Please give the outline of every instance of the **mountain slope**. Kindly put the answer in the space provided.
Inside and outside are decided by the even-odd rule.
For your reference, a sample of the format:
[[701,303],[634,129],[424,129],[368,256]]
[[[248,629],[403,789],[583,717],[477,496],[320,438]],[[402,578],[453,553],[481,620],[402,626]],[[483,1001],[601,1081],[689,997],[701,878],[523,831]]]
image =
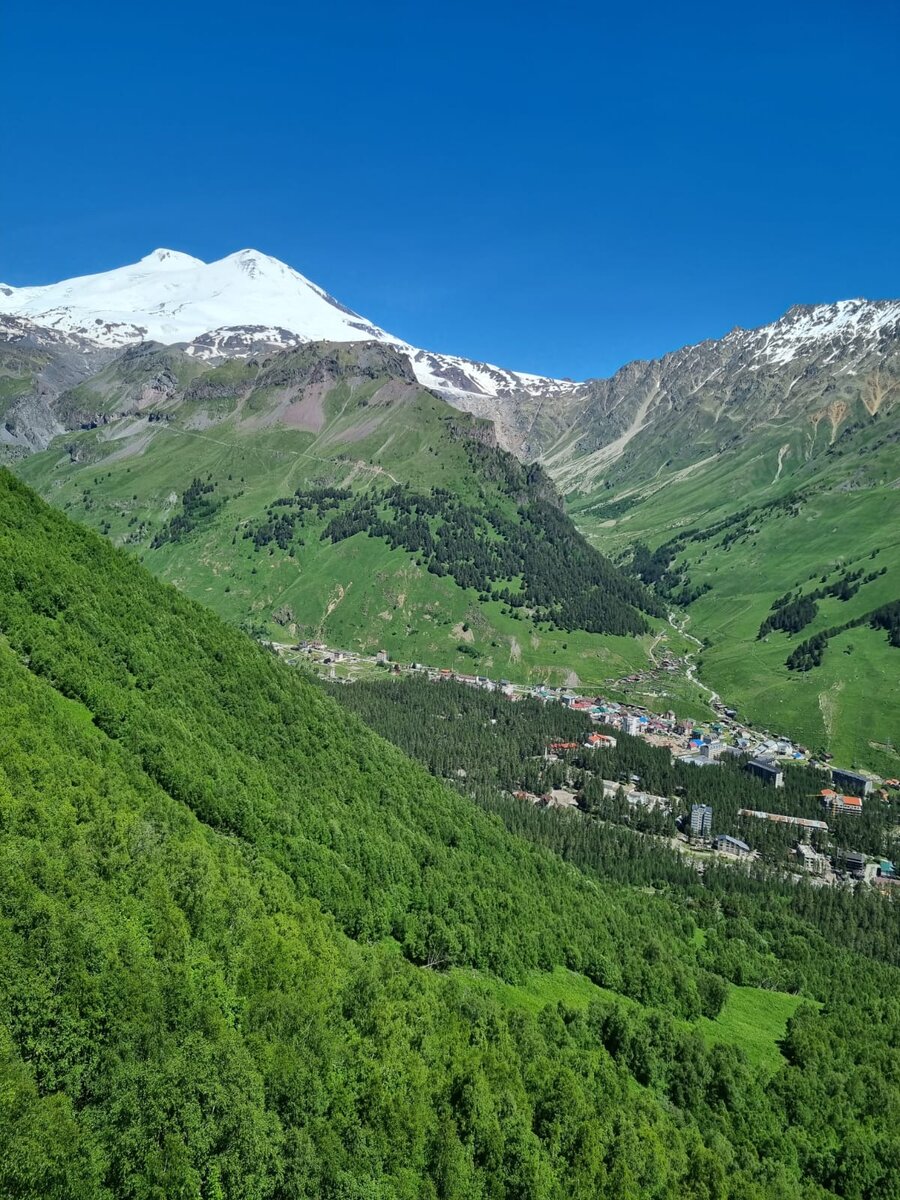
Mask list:
[[56,332],[17,316],[0,315],[0,461],[12,461],[47,445],[66,425],[52,407],[57,396],[101,368],[113,353],[77,335]]
[[[800,890],[790,889],[772,922],[739,887],[720,917],[716,907],[604,884],[513,837],[464,798],[439,784],[274,658],[0,472],[0,910],[0,1108],[4,1125],[0,1183],[5,1194],[49,1200],[175,1196],[252,1200],[355,1197],[416,1198],[744,1197],[764,1194],[776,1176],[780,1196],[857,1196],[861,1160],[876,1195],[896,1189],[897,1087],[889,1069],[896,974],[868,947],[852,954],[790,910]],[[800,1006],[785,1033],[786,1058],[754,1066],[733,1045],[703,1042],[700,1003],[713,1015],[730,987],[710,967],[795,985],[797,945],[810,994],[829,998],[829,1007]],[[541,1009],[541,979],[572,999]],[[846,1087],[860,1072],[879,1084],[877,1105],[868,1089]],[[872,907],[871,930],[889,910]]]
[[799,440],[791,449],[795,459],[811,457],[823,442],[827,444],[863,410],[869,414],[895,409],[900,371],[900,301],[851,301],[825,306],[795,307],[773,324],[754,330],[735,330],[723,339],[684,348],[655,361],[629,363],[608,380],[590,381],[558,416],[559,430],[544,437],[541,458],[561,483],[586,492],[599,485],[622,486],[626,475],[632,485],[653,481],[659,489],[676,472],[709,456],[739,449],[750,440],[783,428]]
[[[701,664],[703,676],[742,715],[769,729],[789,731],[809,745],[894,775],[900,761],[900,696],[895,649],[865,622],[834,639],[820,666],[798,671],[786,663],[802,640],[860,619],[900,597],[900,474],[900,303],[855,301],[793,310],[774,325],[680,351],[657,362],[630,364],[610,380],[592,384],[583,419],[546,447],[543,462],[560,487],[569,491],[569,507],[580,527],[600,548],[629,561],[638,542],[658,552],[642,578],[664,579],[669,600],[687,602],[691,630],[708,643]],[[879,577],[856,586],[852,597],[824,596],[808,626],[757,636],[773,606],[784,594],[810,593],[846,573],[873,574]]]
[[[631,564],[645,551],[674,545],[660,602],[687,606],[693,635],[711,642],[701,662],[705,680],[753,720],[895,774],[898,716],[893,657],[864,622],[842,629],[900,597],[898,551],[888,533],[899,521],[896,461],[900,422],[900,302],[855,300],[793,308],[776,322],[624,367],[611,378],[579,384],[537,378],[415,349],[354,314],[285,265],[249,250],[212,264],[160,250],[133,267],[42,288],[0,289],[0,307],[98,340],[28,324],[42,338],[82,339],[87,381],[73,388],[36,362],[12,364],[7,381],[6,455],[17,458],[59,434],[58,455],[22,468],[39,488],[132,545],[145,544],[177,511],[193,479],[189,459],[218,486],[228,475],[245,478],[248,503],[231,494],[186,546],[153,546],[155,567],[233,618],[373,651],[383,644],[405,656],[463,667],[473,648],[483,671],[607,687],[649,664],[647,645],[599,644],[571,627],[565,645],[544,627],[521,637],[516,579],[491,579],[474,604],[460,602],[432,557],[396,547],[397,512],[368,519],[388,538],[331,543],[327,560],[307,547],[302,578],[270,543],[265,572],[225,538],[226,512],[235,515],[233,534],[264,532],[272,504],[309,485],[383,490],[395,482],[478,491],[450,425],[424,396],[411,400],[414,381],[479,419],[493,425],[500,446],[542,461],[592,545]],[[329,378],[258,389],[248,410],[248,376],[276,350],[297,353],[322,332],[379,348],[392,386],[363,418],[355,409],[369,398]],[[827,598],[807,629],[756,637],[776,599],[877,551],[886,574],[851,603]],[[653,669],[643,702],[702,711],[709,699],[688,673],[678,678]],[[800,672],[787,664],[799,642],[841,628],[819,665]],[[129,344],[124,358],[100,370],[103,341]],[[678,657],[695,644],[673,627],[668,646]],[[790,520],[778,503],[797,492],[803,515]],[[750,506],[754,530],[731,536]],[[181,343],[162,348],[146,341],[152,334]],[[882,698],[872,716],[867,698],[873,686]]]
[[406,355],[390,345],[312,343],[259,360],[204,364],[177,348],[145,343],[127,350],[100,373],[58,398],[56,410],[75,430],[18,469],[50,499],[140,553],[151,568],[236,621],[279,638],[319,638],[347,650],[388,650],[397,658],[568,683],[616,678],[644,661],[651,617],[663,615],[658,602],[580,539],[545,474],[527,470],[494,445],[493,427],[459,412],[417,383]]

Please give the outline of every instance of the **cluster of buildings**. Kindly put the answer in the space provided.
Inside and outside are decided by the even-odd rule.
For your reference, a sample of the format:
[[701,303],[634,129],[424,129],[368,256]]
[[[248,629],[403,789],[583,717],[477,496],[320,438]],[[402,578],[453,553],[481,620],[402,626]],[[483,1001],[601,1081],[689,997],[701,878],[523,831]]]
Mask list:
[[[505,679],[495,681],[485,676],[426,667],[414,662],[403,669],[425,673],[434,681],[451,680],[518,700],[528,697],[564,705],[606,728],[590,732],[584,741],[559,740],[548,745],[547,756],[576,749],[608,750],[616,747],[618,741],[608,728],[667,747],[680,761],[701,767],[717,765],[728,754],[753,754],[744,769],[767,786],[777,789],[784,787],[784,762],[807,761],[807,752],[786,738],[758,734],[738,724],[734,710],[717,705],[720,720],[704,723],[678,717],[672,710],[658,715],[639,705],[615,702],[602,697],[584,697],[565,688],[516,685]],[[824,882],[835,882],[838,877],[861,879],[867,877],[866,855],[853,851],[837,850],[831,860],[809,841],[812,836],[829,833],[826,821],[742,808],[738,816],[796,827],[800,840],[794,849],[799,868]],[[832,788],[822,788],[819,799],[826,816],[860,816],[865,798],[873,793],[873,780],[857,771],[831,767]],[[701,841],[723,854],[739,859],[752,857],[754,852],[746,842],[729,834],[713,834],[713,815],[710,805],[693,805],[686,825],[691,839]],[[671,800],[639,790],[636,776],[627,784],[603,779],[604,795],[623,795],[631,807],[671,812]],[[359,660],[362,656],[328,648],[323,643],[310,641],[291,648],[327,664]],[[887,859],[877,867],[867,865],[871,884],[886,888],[900,884],[900,875]],[[567,808],[575,803],[575,794],[558,790],[541,796],[518,793],[535,804]],[[400,674],[400,665],[391,663],[387,651],[380,650],[374,660]],[[884,780],[885,787],[900,788],[900,780]]]
[[752,858],[754,851],[746,842],[734,836],[722,833],[712,836],[713,810],[711,806],[706,804],[692,804],[688,825],[691,839],[710,843],[714,850],[738,859]]

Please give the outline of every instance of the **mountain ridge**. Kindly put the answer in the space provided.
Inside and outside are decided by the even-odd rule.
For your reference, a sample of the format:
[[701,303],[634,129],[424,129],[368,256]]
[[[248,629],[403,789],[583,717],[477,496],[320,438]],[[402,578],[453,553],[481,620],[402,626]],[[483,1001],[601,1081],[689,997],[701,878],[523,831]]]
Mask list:
[[[119,348],[150,340],[183,347],[188,355],[209,362],[270,353],[312,341],[375,341],[392,345],[408,355],[417,380],[463,410],[495,422],[500,444],[522,457],[541,457],[561,472],[562,482],[582,486],[581,472],[568,470],[569,459],[606,447],[600,461],[615,460],[656,406],[652,398],[642,412],[643,397],[629,398],[630,377],[683,370],[696,360],[688,394],[736,373],[831,366],[834,373],[853,374],[868,354],[890,352],[900,340],[900,300],[851,299],[819,304],[796,304],[772,322],[751,329],[737,326],[723,336],[672,350],[660,357],[629,361],[611,376],[575,381],[520,372],[446,353],[417,348],[360,315],[311,280],[274,257],[248,248],[209,263],[179,251],[157,248],[135,264],[47,285],[16,288],[0,284],[0,315],[6,321],[17,318],[96,347]],[[623,405],[606,400],[624,387]]]

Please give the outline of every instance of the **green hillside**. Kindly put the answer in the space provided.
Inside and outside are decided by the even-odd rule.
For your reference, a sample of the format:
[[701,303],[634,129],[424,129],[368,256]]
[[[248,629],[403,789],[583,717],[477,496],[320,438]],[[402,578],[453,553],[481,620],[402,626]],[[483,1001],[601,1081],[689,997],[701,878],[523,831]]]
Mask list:
[[[69,423],[87,426],[57,438],[50,449],[20,464],[21,475],[55,504],[140,556],[147,567],[236,623],[284,641],[307,637],[371,654],[383,647],[396,657],[517,678],[598,685],[644,666],[662,608],[640,585],[616,572],[585,544],[561,512],[551,483],[494,447],[491,424],[458,412],[414,382],[406,358],[386,346],[317,344],[274,356],[264,362],[230,362],[211,369],[173,348],[137,347],[61,398],[56,407]],[[297,503],[326,489],[343,496],[328,512],[310,505],[286,539],[265,536],[265,526],[296,516]],[[429,505],[427,544],[411,539],[407,514]],[[330,523],[356,513],[356,534],[337,538],[326,532]],[[396,488],[403,485],[405,512],[398,512]],[[361,504],[372,518],[358,520]]]
[[[637,542],[657,551],[667,549],[641,578],[663,582],[663,592],[672,602],[687,603],[688,629],[704,642],[700,676],[747,720],[776,732],[787,732],[814,749],[828,749],[844,763],[858,763],[894,776],[900,766],[900,655],[885,631],[871,628],[867,615],[900,599],[900,495],[897,478],[900,411],[887,404],[872,413],[860,402],[833,411],[835,423],[786,417],[717,452],[714,432],[685,444],[681,458],[651,429],[635,438],[625,456],[608,470],[608,487],[569,497],[576,522],[598,547],[630,563]],[[877,574],[845,600],[838,595],[821,597],[813,621],[795,632],[776,631],[757,637],[775,602],[789,593],[807,595],[853,573]],[[852,623],[857,626],[832,638],[819,666],[804,671],[787,669],[787,660],[798,644],[822,631]]]
[[[878,949],[895,907],[862,897],[824,898],[793,887],[772,908],[749,878],[724,901],[695,878],[682,885],[646,860],[652,888],[605,882],[601,862],[580,870],[447,789],[243,634],[148,574],[130,557],[49,507],[4,471],[0,476],[0,925],[3,970],[0,974],[0,1193],[18,1197],[355,1198],[770,1197],[892,1196],[898,1192],[897,970]],[[773,1002],[764,1018],[771,1028],[751,1056],[729,981],[802,994],[824,1005]],[[862,906],[852,951],[841,934],[853,905]],[[714,1038],[700,1032],[703,1015],[718,1026]]]

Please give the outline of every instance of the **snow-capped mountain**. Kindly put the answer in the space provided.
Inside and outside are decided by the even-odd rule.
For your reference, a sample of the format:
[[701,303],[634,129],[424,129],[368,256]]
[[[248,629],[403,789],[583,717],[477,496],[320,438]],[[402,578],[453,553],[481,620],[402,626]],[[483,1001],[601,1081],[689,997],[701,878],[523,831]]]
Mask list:
[[735,330],[722,341],[725,346],[737,345],[748,358],[756,358],[759,365],[786,365],[797,359],[827,351],[822,366],[841,358],[845,370],[853,370],[856,361],[889,341],[895,341],[900,331],[900,300],[871,301],[857,298],[828,304],[794,306],[775,322],[755,330]]
[[168,344],[190,342],[202,334],[227,326],[286,327],[309,340],[384,340],[388,335],[346,308],[308,280],[273,257],[246,249],[209,264],[178,251],[158,249],[133,265],[40,287],[0,288],[0,310],[21,315],[58,330],[79,334],[109,346],[121,346],[148,339]]
[[136,264],[45,286],[15,288],[0,284],[0,312],[24,317],[46,328],[86,338],[105,347],[122,347],[146,340],[185,345],[189,354],[208,360],[251,355],[312,341],[380,341],[408,352],[420,382],[458,401],[467,398],[491,400],[524,392],[541,395],[570,391],[575,385],[415,348],[351,310],[295,270],[271,256],[245,249],[211,263],[174,250],[157,249]]

